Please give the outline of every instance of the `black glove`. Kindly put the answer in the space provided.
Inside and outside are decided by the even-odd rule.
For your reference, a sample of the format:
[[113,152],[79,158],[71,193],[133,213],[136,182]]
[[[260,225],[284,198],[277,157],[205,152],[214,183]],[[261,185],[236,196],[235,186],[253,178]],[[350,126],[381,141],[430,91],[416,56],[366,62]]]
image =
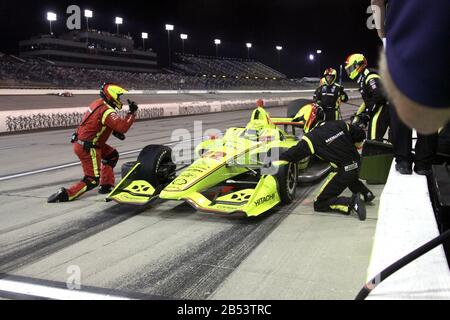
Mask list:
[[126,136],[125,138],[125,135],[116,131],[113,131],[112,135],[113,133],[113,137],[114,136],[120,140],[123,140],[121,141],[125,140]]
[[127,100],[129,105],[129,113],[131,114],[135,114],[133,113],[137,112],[138,108],[137,104],[133,101]]
[[370,115],[367,113],[364,112],[358,115],[359,119],[360,117],[360,122],[364,124],[365,125],[367,125],[370,121]]

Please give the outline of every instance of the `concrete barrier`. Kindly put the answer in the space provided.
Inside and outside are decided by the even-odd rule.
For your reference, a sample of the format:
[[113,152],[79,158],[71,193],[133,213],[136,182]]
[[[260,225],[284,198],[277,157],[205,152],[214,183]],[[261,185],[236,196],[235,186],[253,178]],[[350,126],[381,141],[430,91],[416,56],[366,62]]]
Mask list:
[[[8,111],[0,111],[0,133],[17,132],[32,130],[69,127],[75,126],[79,124],[83,115],[87,107],[75,107],[71,108],[56,108]],[[254,98],[246,100],[230,97],[230,100],[184,102],[168,103],[140,104],[137,116],[137,120],[144,120],[177,116],[201,114],[250,109],[255,108],[255,102]],[[0,95],[45,95],[62,91],[64,90],[22,89],[0,89]],[[247,93],[272,93],[276,94],[287,93],[291,94],[294,93],[304,94],[313,92],[313,90],[301,90],[265,91],[249,90],[247,91],[216,91],[216,93],[244,94]],[[269,107],[286,105],[291,101],[302,97],[296,95],[288,97],[277,97],[265,99],[265,105]],[[183,94],[207,92],[208,91],[130,91],[131,94],[141,95],[144,94]],[[98,94],[98,90],[75,90],[71,93],[78,94]],[[356,89],[350,89],[349,92],[354,92]],[[358,96],[350,96],[350,98],[355,98]]]
[[[11,132],[18,132],[31,130],[56,128],[77,126],[81,121],[82,116],[86,111],[86,107],[77,107],[75,108],[61,108],[9,111],[0,111],[0,133]],[[140,105],[137,114],[137,119],[142,120],[179,116],[222,112],[229,111],[251,109],[255,107],[255,100],[209,101],[174,103],[146,104]],[[272,99],[266,99],[265,103],[268,107],[285,105],[296,98],[276,98]]]

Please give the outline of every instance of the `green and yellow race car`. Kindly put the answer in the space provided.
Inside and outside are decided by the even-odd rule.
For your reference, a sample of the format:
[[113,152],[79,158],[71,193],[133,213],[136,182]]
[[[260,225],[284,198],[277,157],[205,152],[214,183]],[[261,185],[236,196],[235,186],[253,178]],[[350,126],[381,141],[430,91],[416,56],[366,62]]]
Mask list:
[[[257,216],[280,204],[289,204],[294,199],[298,182],[311,180],[328,173],[329,165],[322,163],[314,172],[308,171],[311,162],[309,156],[296,164],[278,160],[279,154],[297,144],[299,139],[295,134],[289,134],[277,126],[286,126],[298,127],[303,125],[298,115],[293,115],[291,107],[287,118],[271,118],[263,107],[258,107],[253,111],[250,121],[245,128],[229,128],[222,138],[205,140],[195,148],[196,160],[177,175],[176,165],[172,160],[172,151],[169,147],[161,145],[150,145],[144,148],[128,172],[122,172],[123,178],[106,199],[126,204],[145,205],[158,198],[162,199],[184,201],[200,211],[227,214],[242,213],[248,216]],[[298,111],[306,102],[302,100],[297,100],[297,106],[293,106]]]

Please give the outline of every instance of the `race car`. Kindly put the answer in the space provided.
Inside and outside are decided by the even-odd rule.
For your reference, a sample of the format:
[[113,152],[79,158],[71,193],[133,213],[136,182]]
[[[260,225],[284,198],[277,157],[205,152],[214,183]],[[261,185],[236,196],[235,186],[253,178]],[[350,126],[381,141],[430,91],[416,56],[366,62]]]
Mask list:
[[[169,147],[161,145],[149,145],[142,150],[138,157],[137,162],[125,164],[132,167],[122,172],[123,178],[108,196],[106,200],[125,204],[146,205],[156,199],[184,201],[200,211],[225,214],[241,213],[249,217],[259,215],[280,204],[284,205],[292,202],[295,197],[298,181],[313,179],[328,173],[329,165],[322,163],[312,175],[308,168],[311,162],[309,157],[295,163],[277,160],[280,154],[298,143],[300,138],[281,129],[277,125],[301,127],[303,124],[297,115],[285,118],[271,118],[265,109],[260,106],[253,111],[250,121],[245,128],[229,128],[222,138],[205,140],[195,148],[196,160],[177,175],[176,165],[172,160],[172,151]],[[300,110],[306,101],[297,100],[296,110]],[[287,112],[293,113],[292,106]]]

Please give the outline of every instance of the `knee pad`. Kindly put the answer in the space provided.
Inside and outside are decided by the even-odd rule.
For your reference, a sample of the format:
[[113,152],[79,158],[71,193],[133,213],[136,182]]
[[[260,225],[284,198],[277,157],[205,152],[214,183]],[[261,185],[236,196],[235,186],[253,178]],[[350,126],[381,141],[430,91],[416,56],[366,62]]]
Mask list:
[[119,159],[119,154],[117,150],[114,150],[111,154],[106,157],[102,159],[102,163],[103,165],[107,165],[113,168],[115,167]]
[[87,190],[90,190],[97,187],[99,183],[99,177],[95,177],[85,176],[82,181],[86,184],[87,188]]

